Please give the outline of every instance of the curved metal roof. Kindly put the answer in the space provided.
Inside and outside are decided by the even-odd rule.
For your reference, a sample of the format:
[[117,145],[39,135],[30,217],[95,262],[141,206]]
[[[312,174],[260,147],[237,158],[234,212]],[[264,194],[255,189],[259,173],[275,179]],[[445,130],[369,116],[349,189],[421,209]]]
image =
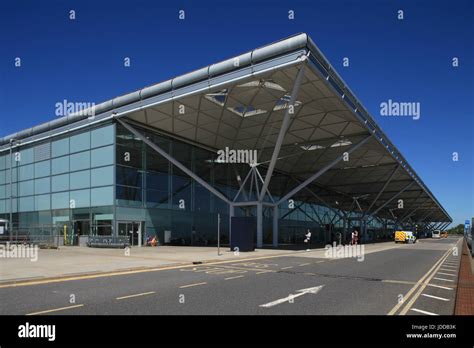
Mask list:
[[[369,136],[369,140],[352,153],[349,163],[341,162],[310,185],[311,191],[303,190],[294,195],[296,199],[315,201],[314,192],[318,192],[318,199],[331,206],[347,210],[353,209],[353,198],[357,198],[362,209],[369,208],[379,216],[390,218],[397,215],[396,201],[401,198],[406,206],[397,213],[404,215],[411,212],[413,219],[432,221],[452,221],[450,216],[354,95],[307,34],[299,34],[227,60],[105,102],[94,107],[97,118],[88,121],[87,116],[72,115],[0,139],[0,149],[6,149],[10,139],[39,139],[43,136],[112,118],[122,118],[208,149],[257,149],[259,166],[264,169],[271,156],[300,64],[307,64],[295,105],[295,113],[285,136],[269,189],[273,195],[282,196],[330,162],[347,148]],[[179,113],[182,106],[187,110],[184,114]]]

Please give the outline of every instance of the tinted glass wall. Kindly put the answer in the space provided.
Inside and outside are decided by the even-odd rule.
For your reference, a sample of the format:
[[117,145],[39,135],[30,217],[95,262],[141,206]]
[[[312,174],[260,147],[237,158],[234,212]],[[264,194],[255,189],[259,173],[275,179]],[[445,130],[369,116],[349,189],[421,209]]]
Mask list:
[[[36,229],[44,230],[46,226],[65,225],[72,230],[74,220],[90,220],[94,223],[90,225],[93,233],[98,231],[97,225],[103,225],[105,220],[109,225],[108,232],[112,232],[114,168],[114,155],[115,125],[109,125],[56,137],[50,140],[30,146],[20,144],[13,148],[11,159],[8,151],[0,154],[0,216],[9,220],[10,204],[12,207],[14,228],[27,230],[34,235]],[[81,231],[86,235],[90,231]],[[98,229],[104,232],[104,227]]]

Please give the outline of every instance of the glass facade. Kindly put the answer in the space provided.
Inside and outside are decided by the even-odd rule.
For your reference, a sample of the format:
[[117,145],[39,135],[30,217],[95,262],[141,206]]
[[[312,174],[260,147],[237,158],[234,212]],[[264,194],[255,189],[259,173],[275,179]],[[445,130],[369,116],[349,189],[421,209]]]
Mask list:
[[[56,234],[76,235],[76,239],[70,239],[71,244],[78,244],[78,235],[93,235],[107,231],[111,236],[113,229],[113,192],[114,178],[113,174],[115,125],[111,124],[54,138],[49,141],[38,143],[31,146],[26,145],[13,148],[11,162],[9,151],[0,154],[0,218],[10,219],[10,203],[13,211],[13,231],[21,235],[28,235],[31,239],[40,238],[44,235],[52,236]],[[77,221],[87,221],[90,228],[79,230]]]
[[[0,217],[9,220],[10,204],[13,212],[13,228],[21,234],[36,236],[44,234],[64,236],[68,244],[80,244],[78,236],[125,237],[130,233],[141,232],[142,244],[151,236],[157,236],[160,242],[181,245],[208,245],[217,243],[217,214],[221,216],[221,243],[228,243],[229,208],[227,204],[215,196],[130,133],[119,124],[109,124],[64,135],[59,135],[47,141],[30,146],[26,145],[13,149],[12,159],[7,150],[0,154]],[[231,199],[236,195],[239,187],[237,176],[244,177],[249,167],[245,164],[231,164],[215,163],[216,153],[156,133],[146,129],[139,129],[144,135],[219,191]],[[343,222],[326,207],[307,203],[297,202],[298,209],[279,208],[279,242],[291,244],[303,242],[305,229],[312,228],[314,241],[323,244],[332,241],[334,233],[343,231]],[[272,209],[264,208],[263,233],[264,243],[272,243]],[[387,228],[374,219],[368,229],[375,239]],[[235,207],[235,216],[256,216],[256,207],[244,208]]]

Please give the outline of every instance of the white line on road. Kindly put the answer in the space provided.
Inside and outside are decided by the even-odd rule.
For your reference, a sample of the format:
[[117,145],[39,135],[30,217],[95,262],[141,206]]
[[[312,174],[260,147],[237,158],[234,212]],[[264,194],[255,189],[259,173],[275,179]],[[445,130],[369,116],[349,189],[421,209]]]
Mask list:
[[451,269],[456,269],[459,267],[455,266],[451,266],[443,264],[442,267],[453,268]]
[[306,266],[311,264],[309,263],[304,263],[302,264],[298,265],[300,266]]
[[457,274],[452,274],[441,272],[437,272],[437,274],[445,275],[450,276],[451,276],[455,277],[456,275]]
[[453,282],[453,280],[443,278],[435,277],[432,279],[440,280],[444,281]]
[[457,270],[449,269],[448,269],[441,267],[440,270],[445,271],[451,272],[455,272],[456,274]]
[[192,284],[181,286],[178,288],[186,288],[195,286],[204,285],[208,283],[206,282],[203,282],[199,283]]
[[281,270],[290,269],[294,267],[292,266],[287,266],[289,267],[285,267],[281,268]]
[[80,305],[75,305],[71,306],[58,308],[54,309],[47,310],[31,313],[25,314],[28,316],[42,314],[54,312],[59,311],[76,308],[85,306],[83,305],[85,304],[78,304]]
[[450,299],[440,297],[427,294],[422,294],[422,296],[423,296],[439,300],[444,301],[450,301]]
[[437,316],[438,314],[422,310],[417,309],[415,308],[411,308],[410,310],[424,314],[433,316]]
[[305,289],[297,290],[297,294],[291,294],[288,296],[284,298],[280,299],[264,304],[260,305],[260,307],[268,308],[282,303],[289,302],[289,301],[306,294],[316,294],[321,290],[324,285],[319,286]]
[[238,276],[236,276],[223,279],[225,280],[230,280],[245,277],[242,275]]
[[131,298],[135,297],[144,296],[156,293],[155,291],[150,291],[152,292],[148,292],[136,294],[130,295],[119,297],[116,298],[116,300],[119,300]]
[[443,289],[448,290],[453,290],[453,288],[442,286],[434,284],[426,284],[429,286]]

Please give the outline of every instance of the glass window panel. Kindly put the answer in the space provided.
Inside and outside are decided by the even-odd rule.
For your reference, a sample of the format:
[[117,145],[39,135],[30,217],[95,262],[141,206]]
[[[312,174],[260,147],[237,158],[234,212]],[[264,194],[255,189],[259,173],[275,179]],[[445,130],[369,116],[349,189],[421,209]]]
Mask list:
[[117,197],[115,197],[119,200],[132,201],[142,202],[142,190],[140,189],[129,187],[121,186],[117,186]]
[[0,185],[0,199],[8,198],[6,196],[6,186],[4,185]]
[[0,200],[0,214],[8,212],[6,210],[6,201],[4,200]]
[[35,210],[39,210],[37,211],[44,210],[49,210],[51,209],[50,196],[49,194],[45,194],[47,195],[43,195],[35,196]]
[[34,197],[30,196],[32,197],[21,197],[19,200],[19,211],[22,212],[30,211],[34,211]]
[[64,175],[53,176],[52,179],[52,190],[53,192],[64,191],[69,190],[69,174],[62,174]]
[[85,188],[90,187],[90,170],[85,170],[87,171],[83,171],[72,173],[70,175],[70,190],[74,189]]
[[88,188],[87,190],[83,190],[73,191],[70,192],[70,202],[71,208],[76,208],[89,207],[90,205],[90,191]]
[[29,180],[29,181],[20,182],[19,185],[19,190],[20,196],[34,195],[34,182],[33,180]]
[[69,154],[69,138],[65,138],[52,142],[52,157],[57,157]]
[[90,151],[86,151],[81,153],[70,155],[70,171],[74,171],[91,168],[90,167]]
[[27,165],[19,167],[19,171],[20,181],[25,180],[33,179],[34,175],[34,165],[32,164],[28,164],[30,165]]
[[64,173],[69,171],[69,156],[67,156],[58,158],[52,160],[52,174],[57,174]]
[[78,152],[90,149],[90,132],[87,132],[75,135],[70,138],[70,151],[71,153]]
[[6,156],[0,156],[0,170],[6,169]]
[[110,125],[105,127],[104,127],[91,131],[91,143],[92,147],[98,147],[113,144],[114,140],[114,125]]
[[129,147],[121,146],[117,146],[116,152],[116,156],[117,164],[121,164],[124,165],[138,168],[142,168],[142,153],[141,149],[134,149]]
[[147,188],[150,189],[165,191],[168,191],[169,183],[169,175],[167,174],[150,172],[148,173],[147,174]]
[[43,161],[41,162],[35,163],[35,178],[38,178],[48,176],[50,175],[51,165],[49,160],[45,161]]
[[139,187],[142,187],[142,174],[138,169],[119,166],[117,166],[117,184],[120,185]]
[[42,194],[49,193],[50,191],[50,178],[48,177],[44,178],[35,180],[35,194]]
[[29,149],[23,150],[20,151],[20,153],[19,164],[22,165],[32,163],[34,162],[34,153],[32,148]]
[[52,209],[58,209],[69,208],[69,192],[66,192],[62,193],[56,193],[51,195],[51,199]]
[[0,171],[0,185],[3,184],[7,183],[6,182],[6,171]]
[[101,148],[90,151],[92,152],[91,157],[91,165],[92,167],[103,166],[113,164],[114,156],[113,152],[114,148],[113,146],[109,146]]
[[112,185],[114,182],[114,166],[107,166],[109,167],[105,167],[94,169],[91,172],[91,186],[101,186]]
[[101,206],[112,205],[113,203],[113,186],[108,186],[110,187],[103,187],[99,188],[91,189],[91,206]]

